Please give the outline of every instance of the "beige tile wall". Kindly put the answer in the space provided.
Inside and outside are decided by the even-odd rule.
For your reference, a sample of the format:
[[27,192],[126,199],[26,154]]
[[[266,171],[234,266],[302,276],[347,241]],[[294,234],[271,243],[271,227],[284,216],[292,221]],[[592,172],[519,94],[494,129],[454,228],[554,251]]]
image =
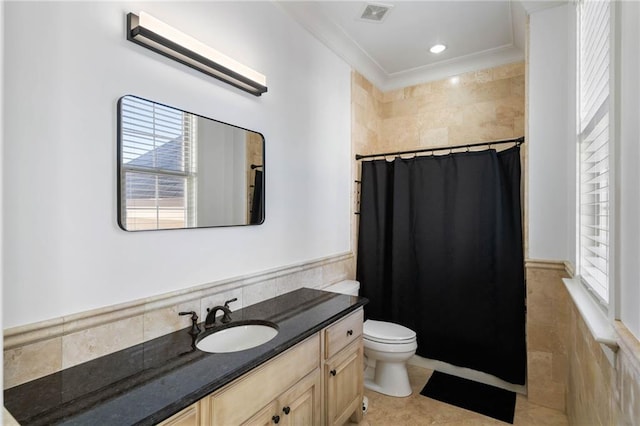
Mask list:
[[528,260],[526,264],[527,308],[526,326],[527,340],[527,384],[528,398],[530,402],[565,412],[565,397],[567,386],[568,356],[568,340],[570,319],[569,304],[569,296],[561,279],[568,277],[564,262],[556,262]]
[[640,341],[626,328],[622,322],[616,321],[614,326],[619,337],[618,341],[620,348],[616,355],[615,381],[617,389],[613,391],[616,398],[616,407],[618,423],[626,425],[635,425],[640,423]]
[[640,343],[619,320],[615,325],[620,348],[616,354],[595,341],[562,282],[562,278],[572,276],[571,272],[563,262],[540,261],[528,260],[526,265],[527,277],[527,344],[528,366],[528,401],[547,407],[566,411],[571,425],[640,425]]
[[569,302],[571,312],[569,350],[572,355],[569,362],[567,402],[567,413],[572,425],[624,425],[633,426],[640,424],[640,343],[621,322],[617,321],[615,325],[620,347],[615,355],[608,357],[606,353],[607,349],[595,341],[573,302]]
[[570,320],[571,321],[569,347],[572,355],[569,364],[567,402],[567,415],[576,424],[613,425],[618,424],[615,406],[615,375],[613,367],[605,356],[603,348],[592,338],[591,334],[576,307],[570,301]]
[[455,145],[519,137],[524,135],[525,90],[525,68],[524,61],[488,69],[466,73],[447,79],[381,93],[360,75],[354,72],[353,83],[353,149],[360,154],[369,154],[381,152],[398,151],[445,145]]
[[354,154],[358,154],[371,153],[370,148],[380,146],[382,122],[383,94],[361,75],[354,70],[352,73],[352,94],[351,98],[352,122],[352,149]]
[[[353,70],[351,89],[351,112],[352,136],[351,145],[353,155],[371,152],[369,146],[378,146],[381,136],[381,127],[382,119],[381,113],[383,106],[383,93],[358,73]],[[354,161],[352,171],[353,193],[352,213],[359,212],[360,188],[358,181],[361,174],[360,161]],[[357,256],[357,242],[359,219],[358,214],[352,214],[351,229],[351,242],[352,250]]]
[[235,310],[302,287],[321,288],[344,279],[353,279],[355,275],[355,260],[351,252],[311,262],[289,266],[260,273],[212,283],[173,293],[51,320],[4,330],[4,389],[9,388],[160,336],[187,327],[191,324],[189,316],[178,316],[179,311],[196,311],[202,322],[207,315],[206,308],[222,304],[235,297],[239,300],[229,305]]

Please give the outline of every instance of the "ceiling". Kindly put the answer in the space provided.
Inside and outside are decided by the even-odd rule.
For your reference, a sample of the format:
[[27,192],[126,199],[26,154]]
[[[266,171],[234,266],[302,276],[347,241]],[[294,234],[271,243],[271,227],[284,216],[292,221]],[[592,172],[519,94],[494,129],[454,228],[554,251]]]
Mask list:
[[[565,3],[561,1],[476,0],[472,1],[448,1],[280,1],[279,5],[312,34],[383,91],[440,79],[466,72],[523,60],[525,49],[526,15],[541,9]],[[360,19],[367,5],[390,7],[381,22]],[[445,44],[447,49],[439,54],[430,53],[429,48],[436,43]]]

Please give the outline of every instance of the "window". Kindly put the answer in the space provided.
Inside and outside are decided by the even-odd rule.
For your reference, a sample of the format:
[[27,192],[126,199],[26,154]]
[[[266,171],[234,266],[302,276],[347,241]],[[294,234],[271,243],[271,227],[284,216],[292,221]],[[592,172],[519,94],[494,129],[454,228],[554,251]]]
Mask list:
[[608,304],[611,255],[610,223],[611,189],[611,135],[613,126],[610,126],[611,118],[611,70],[611,5],[609,1],[595,0],[581,0],[578,9],[578,91],[579,196],[579,235],[578,248],[579,252],[578,271],[582,280],[604,304]]
[[195,157],[195,125],[192,116],[175,109],[134,97],[124,97],[122,101],[123,119],[121,125],[122,151],[122,173],[126,175],[126,186],[121,189],[126,201],[122,207],[127,229],[132,230],[182,228],[195,222],[195,186],[196,182]]

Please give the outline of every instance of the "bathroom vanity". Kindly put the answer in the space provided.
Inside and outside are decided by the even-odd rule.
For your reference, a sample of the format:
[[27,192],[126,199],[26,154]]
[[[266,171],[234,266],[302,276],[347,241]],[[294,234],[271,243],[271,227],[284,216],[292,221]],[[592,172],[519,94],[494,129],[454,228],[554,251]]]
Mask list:
[[21,424],[132,424],[193,425],[278,424],[341,425],[352,415],[361,420],[363,388],[362,306],[368,301],[364,298],[308,289],[301,289],[231,313],[232,321],[261,320],[273,322],[278,326],[278,335],[268,342],[254,348],[232,353],[206,353],[195,348],[195,338],[185,329],[10,389],[5,390],[5,406]]
[[221,389],[195,403],[163,422],[162,426],[231,425],[249,424],[256,425],[282,424],[303,425],[341,425],[354,413],[361,416],[360,410],[362,399],[363,370],[362,333],[363,313],[360,309],[335,323]]

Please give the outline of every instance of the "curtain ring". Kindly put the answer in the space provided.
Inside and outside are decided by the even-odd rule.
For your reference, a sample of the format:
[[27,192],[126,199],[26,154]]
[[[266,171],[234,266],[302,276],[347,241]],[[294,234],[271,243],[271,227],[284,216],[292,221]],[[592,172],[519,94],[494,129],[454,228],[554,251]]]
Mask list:
[[466,147],[466,152],[470,152],[470,148],[468,144]]

